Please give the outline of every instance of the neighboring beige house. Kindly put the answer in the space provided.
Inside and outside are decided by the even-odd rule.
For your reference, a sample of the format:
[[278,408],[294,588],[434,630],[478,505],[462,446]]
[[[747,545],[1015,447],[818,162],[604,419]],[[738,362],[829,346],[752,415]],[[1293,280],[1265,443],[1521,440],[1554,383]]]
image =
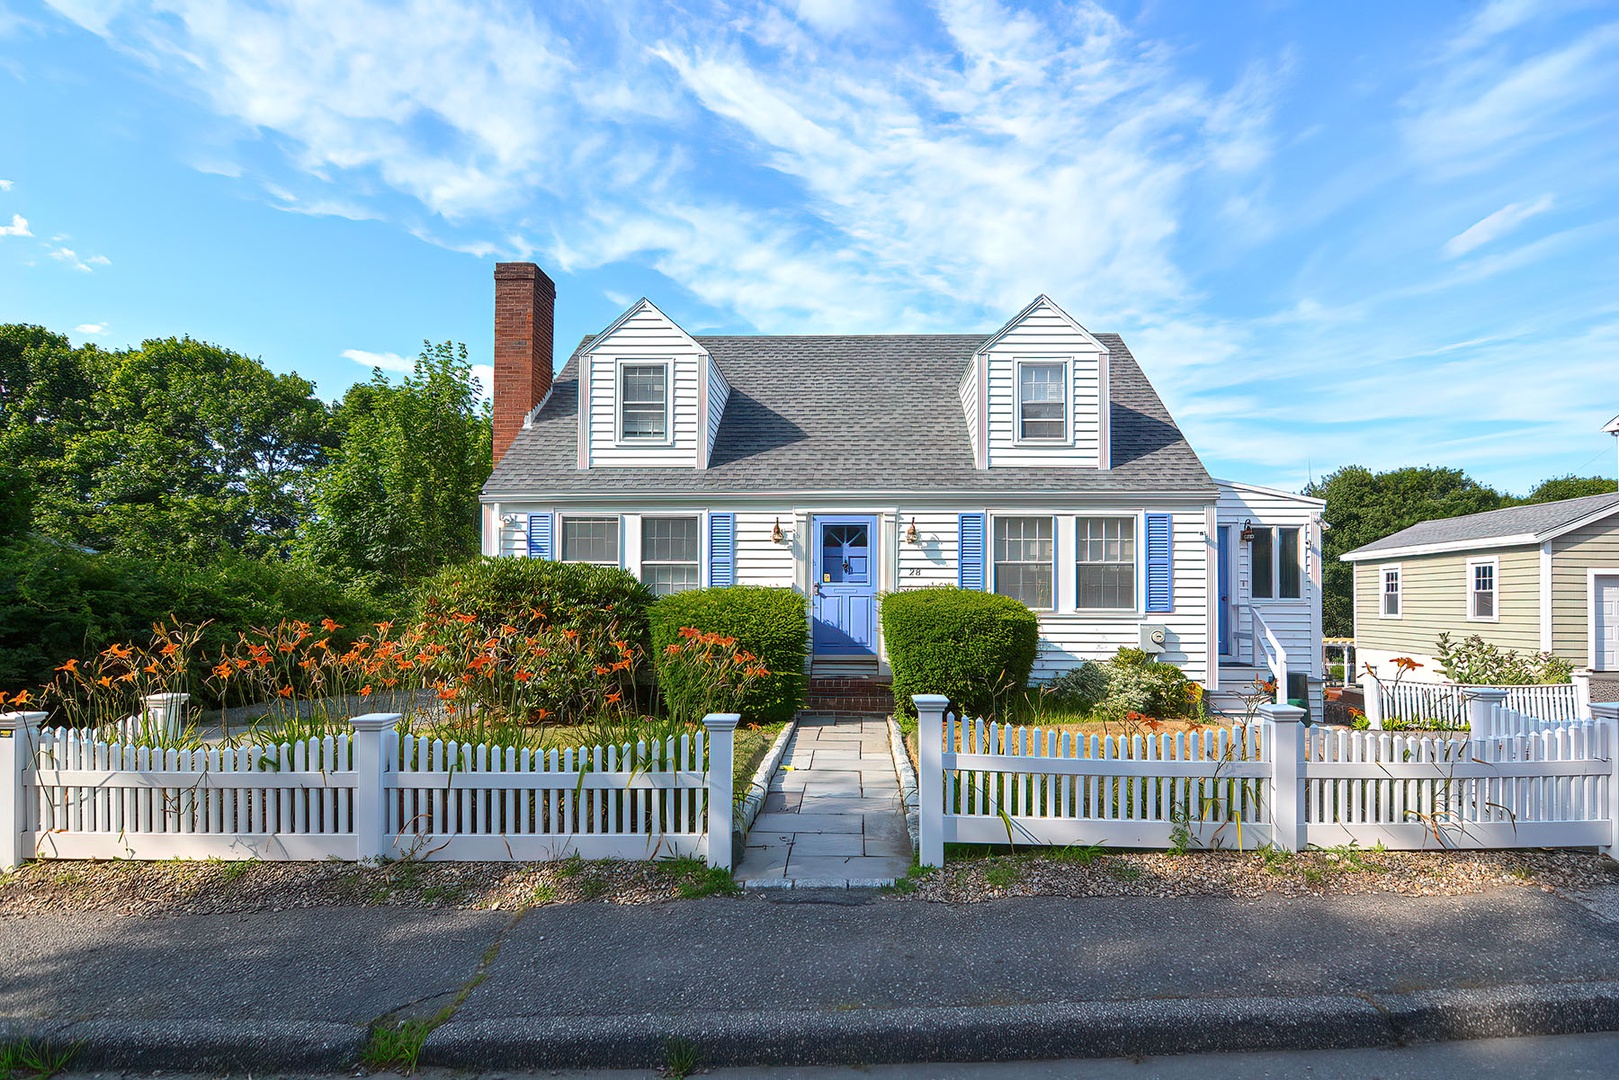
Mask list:
[[1528,652],[1548,651],[1595,672],[1619,672],[1619,493],[1615,493],[1517,507],[1421,523],[1340,556],[1354,565],[1355,643],[1359,661],[1371,664],[1382,678],[1393,677],[1392,657],[1409,656],[1425,666],[1415,677],[1425,681],[1442,679],[1432,654],[1440,631],[1459,639],[1474,634],[1501,647]]

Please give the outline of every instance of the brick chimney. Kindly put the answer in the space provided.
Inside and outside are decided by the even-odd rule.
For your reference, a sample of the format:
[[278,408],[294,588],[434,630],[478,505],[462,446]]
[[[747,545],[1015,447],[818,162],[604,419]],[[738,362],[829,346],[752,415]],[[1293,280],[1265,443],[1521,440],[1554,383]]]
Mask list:
[[526,263],[497,263],[494,272],[495,284],[493,420],[493,457],[497,463],[515,439],[529,413],[548,393],[552,384],[555,284],[536,264]]

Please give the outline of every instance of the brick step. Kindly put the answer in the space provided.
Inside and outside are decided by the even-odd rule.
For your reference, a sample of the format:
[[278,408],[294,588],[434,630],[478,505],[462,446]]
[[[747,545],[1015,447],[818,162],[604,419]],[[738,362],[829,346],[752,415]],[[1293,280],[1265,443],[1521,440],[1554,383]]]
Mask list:
[[808,683],[805,707],[817,711],[890,712],[893,708],[892,680],[886,677],[872,676],[812,676]]

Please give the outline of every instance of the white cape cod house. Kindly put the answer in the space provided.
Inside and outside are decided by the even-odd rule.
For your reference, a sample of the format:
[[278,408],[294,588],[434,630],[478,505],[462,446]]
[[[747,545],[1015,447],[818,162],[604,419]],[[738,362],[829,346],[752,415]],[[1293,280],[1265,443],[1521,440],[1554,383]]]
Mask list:
[[992,334],[691,336],[646,299],[582,343],[552,380],[553,283],[532,263],[496,266],[494,471],[483,491],[485,554],[621,565],[659,592],[733,584],[784,586],[801,591],[812,615],[812,675],[888,674],[876,606],[881,593],[935,584],[1014,595],[1038,613],[1042,632],[1035,678],[1049,678],[1086,659],[1106,659],[1120,646],[1145,647],[1232,703],[1232,691],[1281,673],[1282,695],[1307,699],[1319,717],[1321,594],[1320,502],[1283,492],[1211,479],[1119,336],[1091,333],[1043,295]]

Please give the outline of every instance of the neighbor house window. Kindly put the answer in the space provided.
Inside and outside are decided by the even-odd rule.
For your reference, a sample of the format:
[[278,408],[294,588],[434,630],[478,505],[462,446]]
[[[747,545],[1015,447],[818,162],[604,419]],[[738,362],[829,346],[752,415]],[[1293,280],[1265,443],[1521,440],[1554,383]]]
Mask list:
[[1133,610],[1136,605],[1135,519],[1131,517],[1081,517],[1077,521],[1078,569],[1078,608],[1083,609]]
[[1493,621],[1497,619],[1498,604],[1497,591],[1498,564],[1496,559],[1469,560],[1468,565],[1469,596],[1468,619]]
[[562,561],[592,563],[616,566],[620,565],[619,537],[620,533],[619,519],[615,517],[569,517],[562,520],[560,553]]
[[1381,568],[1381,604],[1380,613],[1382,617],[1400,617],[1402,608],[1401,589],[1401,570],[1398,566]]
[[644,517],[642,521],[642,581],[658,596],[699,588],[700,540],[699,519],[695,517]]
[[1254,535],[1250,547],[1251,596],[1256,599],[1298,599],[1302,597],[1301,529],[1297,527],[1258,527],[1253,530]]
[[667,439],[668,427],[668,366],[661,364],[648,365],[625,365],[621,368],[620,407],[620,431],[622,440],[649,441],[663,441]]
[[1018,365],[1019,397],[1019,438],[1025,440],[1062,440],[1066,436],[1064,375],[1066,368],[1063,363],[1023,363]]
[[1015,598],[1031,608],[1048,610],[1054,608],[1054,589],[1053,584],[1054,522],[1051,517],[997,517],[994,521],[994,580],[995,592]]

